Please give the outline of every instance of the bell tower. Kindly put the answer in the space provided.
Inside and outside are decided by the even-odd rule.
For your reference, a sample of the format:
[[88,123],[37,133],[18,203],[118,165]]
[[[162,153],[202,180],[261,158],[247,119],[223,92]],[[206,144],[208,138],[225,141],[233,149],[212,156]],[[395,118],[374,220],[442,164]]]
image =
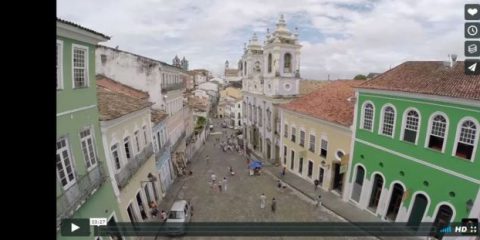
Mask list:
[[253,93],[262,94],[263,92],[263,55],[263,51],[261,43],[260,43],[255,32],[252,37],[249,41],[248,45],[245,46],[244,51],[244,55],[242,56],[241,65],[240,69],[242,78],[247,80],[243,82],[243,87],[248,91]]
[[264,94],[268,96],[277,97],[285,97],[294,96],[299,94],[300,66],[300,52],[301,46],[298,42],[298,33],[291,33],[287,27],[283,14],[282,14],[277,22],[275,31],[271,34],[268,31],[266,37],[263,56],[264,56],[263,62],[265,70],[263,74],[265,80],[264,89]]

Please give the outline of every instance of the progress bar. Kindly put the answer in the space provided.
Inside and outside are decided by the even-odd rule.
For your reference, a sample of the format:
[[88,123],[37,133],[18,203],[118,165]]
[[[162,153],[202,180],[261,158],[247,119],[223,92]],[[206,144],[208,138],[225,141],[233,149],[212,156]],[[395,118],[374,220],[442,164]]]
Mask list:
[[405,223],[322,223],[301,223],[297,222],[267,223],[264,222],[260,223],[251,222],[247,223],[217,223],[213,222],[205,223],[160,223],[139,223],[135,225],[131,223],[117,223],[116,226],[96,226],[94,230],[96,236],[108,236],[120,234],[124,236],[166,236],[170,235],[183,234],[191,236],[373,236],[431,236],[435,235],[462,236],[462,234],[440,232],[440,228],[433,226],[433,223],[422,223],[416,227],[409,226]]

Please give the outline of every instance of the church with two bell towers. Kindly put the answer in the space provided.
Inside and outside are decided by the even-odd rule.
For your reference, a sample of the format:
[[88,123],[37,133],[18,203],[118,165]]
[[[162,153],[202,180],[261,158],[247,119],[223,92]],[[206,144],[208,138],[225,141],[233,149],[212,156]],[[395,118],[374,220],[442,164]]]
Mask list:
[[300,46],[297,32],[292,33],[288,28],[283,15],[281,15],[276,25],[275,29],[271,34],[269,29],[262,44],[255,33],[244,47],[244,53],[238,64],[238,68],[242,78],[244,127],[245,145],[246,151],[254,156],[260,157],[272,163],[280,163],[280,137],[281,118],[276,106],[290,101],[299,95],[300,73]]

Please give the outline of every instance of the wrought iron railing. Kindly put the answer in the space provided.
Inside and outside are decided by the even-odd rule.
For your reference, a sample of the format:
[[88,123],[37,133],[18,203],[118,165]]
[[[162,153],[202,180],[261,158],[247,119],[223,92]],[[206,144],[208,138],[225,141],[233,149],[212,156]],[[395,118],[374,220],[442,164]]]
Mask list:
[[59,227],[61,219],[68,218],[72,217],[77,209],[81,208],[80,207],[90,195],[94,193],[106,180],[106,176],[104,171],[102,162],[98,162],[96,166],[89,171],[83,175],[78,175],[74,184],[67,189],[63,191],[61,195],[57,197],[57,227]]
[[115,174],[115,178],[120,189],[126,186],[131,178],[137,171],[153,154],[153,147],[151,143],[149,143],[141,152],[134,156],[134,158],[128,161],[127,165],[123,167],[122,168],[119,173]]

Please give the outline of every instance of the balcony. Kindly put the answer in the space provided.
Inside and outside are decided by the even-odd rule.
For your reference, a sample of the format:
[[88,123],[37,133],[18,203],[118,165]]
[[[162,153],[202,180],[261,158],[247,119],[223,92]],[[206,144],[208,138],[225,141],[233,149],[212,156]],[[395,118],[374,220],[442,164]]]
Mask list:
[[145,148],[132,159],[128,161],[127,165],[122,167],[122,168],[119,173],[115,174],[115,178],[120,189],[124,188],[128,183],[131,178],[137,171],[153,154],[153,148],[151,143],[149,143]]
[[167,93],[165,92],[176,90],[183,89],[185,88],[185,84],[183,83],[177,83],[173,84],[169,84],[161,87],[162,94],[163,93]]
[[155,153],[155,155],[156,161],[160,161],[162,156],[163,156],[163,154],[167,152],[170,153],[170,141],[168,141],[163,145],[165,146],[161,147],[159,151]]
[[59,227],[61,219],[68,218],[72,217],[74,214],[87,199],[91,195],[101,186],[106,179],[106,175],[105,175],[102,162],[98,162],[98,163],[94,168],[83,175],[78,175],[75,183],[69,188],[63,192],[63,194],[57,197],[57,227]]

